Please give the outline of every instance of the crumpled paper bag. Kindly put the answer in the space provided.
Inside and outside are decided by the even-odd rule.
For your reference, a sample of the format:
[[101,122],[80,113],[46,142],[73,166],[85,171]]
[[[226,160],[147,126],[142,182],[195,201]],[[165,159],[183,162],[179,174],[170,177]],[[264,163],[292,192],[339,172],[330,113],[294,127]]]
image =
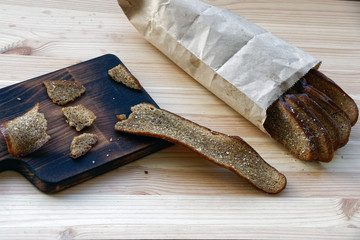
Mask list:
[[316,68],[320,65],[320,61],[314,57],[279,38],[255,24],[231,12],[221,8],[209,5],[197,0],[117,0],[129,20],[144,38],[151,43],[196,80],[263,131],[266,132],[263,126],[266,116],[266,109],[312,68]]

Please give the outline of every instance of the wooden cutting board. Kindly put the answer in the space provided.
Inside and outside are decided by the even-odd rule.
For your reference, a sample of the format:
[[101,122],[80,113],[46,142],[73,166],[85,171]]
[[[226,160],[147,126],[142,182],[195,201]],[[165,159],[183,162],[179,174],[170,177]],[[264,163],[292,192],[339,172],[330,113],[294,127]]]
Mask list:
[[[142,102],[146,102],[157,105],[144,89],[140,91],[131,89],[120,83],[115,82],[108,76],[107,71],[115,66],[122,63],[116,56],[108,54],[103,56],[10,86],[0,89],[0,124],[13,119],[25,113],[39,101],[40,105],[39,112],[44,113],[48,123],[48,133],[51,137],[50,141],[36,152],[21,158],[16,158],[9,154],[7,148],[5,140],[1,135],[0,140],[0,171],[11,170],[17,171],[23,175],[41,191],[48,193],[54,193],[94,177],[100,174],[133,161],[141,157],[166,147],[169,143],[158,139],[128,135],[114,131],[114,126],[117,121],[116,115],[123,113],[127,115],[131,112],[130,107]],[[85,86],[86,92],[83,96],[65,106],[73,106],[81,104],[93,111],[97,118],[91,127],[78,132],[67,124],[61,110],[62,106],[55,105],[48,97],[43,82],[51,80],[69,80],[79,82]],[[92,150],[84,156],[75,160],[69,157],[70,144],[74,136],[77,136],[84,132],[98,134],[98,142]]]

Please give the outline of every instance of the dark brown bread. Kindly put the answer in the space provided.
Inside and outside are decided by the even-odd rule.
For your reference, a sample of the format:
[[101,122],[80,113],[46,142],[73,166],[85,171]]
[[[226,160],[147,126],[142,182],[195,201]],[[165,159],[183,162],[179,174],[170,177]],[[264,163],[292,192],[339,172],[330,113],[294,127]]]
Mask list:
[[330,136],[326,129],[320,121],[313,112],[309,110],[307,106],[295,95],[285,95],[284,100],[290,104],[292,108],[296,110],[301,122],[303,122],[305,127],[310,131],[313,141],[314,139],[315,148],[318,154],[317,158],[312,160],[327,162],[331,161],[334,155],[334,149],[331,140]]
[[65,105],[66,103],[74,101],[77,98],[84,94],[86,90],[84,86],[81,83],[72,81],[60,80],[58,81],[47,81],[43,82],[47,90],[47,93],[50,99],[55,103],[59,105]]
[[39,106],[38,102],[34,107],[24,114],[23,115],[5,123],[0,126],[0,130],[4,136],[7,143],[9,153],[17,157],[26,155],[37,150],[50,140],[50,136],[46,133],[47,127],[47,121],[43,113],[38,113]]
[[306,108],[316,115],[316,116],[327,131],[330,137],[334,150],[338,149],[340,146],[340,139],[339,134],[340,136],[339,128],[333,118],[322,108],[306,94],[296,94],[296,97],[306,105]]
[[75,158],[79,158],[79,157],[84,155],[91,150],[92,147],[97,143],[98,139],[96,134],[84,133],[79,136],[74,137],[74,138],[72,141],[70,148],[70,156],[75,159]]
[[271,105],[267,110],[267,117],[264,124],[264,127],[269,134],[273,138],[283,145],[294,155],[298,158],[305,161],[312,161],[318,158],[318,154],[317,150],[315,146],[315,141],[309,129],[305,125],[304,121],[300,118],[300,114],[298,113],[298,109],[294,109],[290,104],[283,99],[283,97],[281,97]]
[[152,105],[147,103],[143,103],[132,107],[132,112],[128,119],[117,122],[115,126],[115,130],[128,133],[155,137],[164,139],[171,142],[183,145],[218,165],[226,168],[234,172],[245,179],[258,188],[268,193],[277,193],[283,190],[286,185],[286,177],[264,161],[261,157],[255,150],[239,137],[230,136],[216,132],[194,123],[179,116],[162,109],[159,109]]
[[350,120],[344,111],[337,106],[333,101],[324,94],[313,87],[302,82],[301,87],[302,92],[305,93],[313,100],[330,115],[335,122],[338,127],[339,131],[339,147],[345,146],[347,142],[348,142],[351,130],[351,124]]
[[81,104],[73,107],[68,107],[62,108],[62,111],[66,118],[70,126],[75,127],[77,131],[81,131],[83,128],[91,126],[94,121],[95,121],[96,117],[94,113]]
[[111,78],[117,82],[122,83],[128,87],[138,90],[140,90],[143,88],[142,87],[138,80],[128,71],[126,67],[121,64],[119,64],[119,65],[109,70],[108,73],[111,77]]
[[313,69],[308,72],[304,77],[307,83],[322,92],[330,98],[331,98],[333,102],[347,114],[351,122],[352,127],[357,121],[359,113],[358,108],[356,104],[352,98],[339,86],[333,81],[325,75],[318,71]]

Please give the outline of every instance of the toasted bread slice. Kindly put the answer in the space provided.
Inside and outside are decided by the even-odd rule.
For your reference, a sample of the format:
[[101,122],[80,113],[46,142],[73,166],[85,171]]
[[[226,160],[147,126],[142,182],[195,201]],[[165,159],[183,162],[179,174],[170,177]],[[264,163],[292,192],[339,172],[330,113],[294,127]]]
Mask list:
[[38,102],[34,107],[27,112],[21,116],[9,121],[5,123],[0,126],[0,130],[4,136],[7,143],[8,150],[10,154],[17,157],[26,155],[35,151],[41,147],[50,140],[50,136],[46,133],[47,129],[47,121],[43,113],[38,113],[39,106]]
[[58,81],[44,81],[43,83],[47,89],[47,93],[50,99],[55,103],[59,105],[64,105],[69,102],[73,101],[85,93],[86,89],[81,83],[72,81],[60,80]]
[[339,131],[339,147],[343,147],[348,142],[351,130],[351,123],[349,118],[345,112],[340,108],[329,98],[323,93],[311,86],[306,84],[307,83],[303,82],[301,84],[302,92],[305,93],[313,100],[330,115],[335,122],[338,127]]
[[308,72],[304,77],[307,83],[322,92],[330,98],[331,98],[333,102],[347,114],[351,122],[352,127],[356,123],[358,119],[359,111],[357,106],[354,100],[339,86],[335,82],[329,78],[324,74],[314,69]]
[[66,117],[69,124],[71,126],[76,128],[76,131],[81,131],[83,128],[91,126],[94,121],[95,121],[96,117],[94,113],[81,104],[73,107],[66,107],[62,108],[62,111],[65,116]]
[[307,109],[311,111],[319,120],[327,131],[330,137],[334,150],[338,149],[340,146],[340,137],[339,128],[333,118],[322,108],[313,100],[306,94],[296,94],[296,97],[305,104]]
[[293,108],[289,103],[284,101],[285,100],[281,97],[271,105],[267,110],[267,117],[264,123],[264,127],[269,134],[273,138],[283,145],[294,155],[298,158],[305,161],[313,161],[318,159],[318,154],[317,150],[315,146],[315,141],[310,130],[306,127],[304,123],[301,119],[299,115],[298,110]]
[[70,156],[75,159],[75,158],[79,158],[79,157],[84,155],[91,150],[92,147],[97,143],[98,139],[97,135],[96,134],[84,133],[79,136],[74,137],[71,144],[70,149]]
[[296,95],[285,95],[284,100],[290,104],[292,108],[296,110],[301,121],[307,129],[311,132],[311,136],[314,141],[315,146],[317,153],[318,151],[318,156],[315,160],[326,162],[331,161],[334,155],[334,149],[331,141],[330,136],[327,131],[323,125],[319,120],[314,113],[312,113],[304,103],[298,99]]
[[122,83],[128,87],[131,88],[138,90],[140,90],[143,88],[142,87],[138,80],[130,73],[126,67],[121,64],[119,64],[119,65],[109,70],[108,73],[112,79],[116,81],[117,82]]
[[115,126],[115,130],[128,133],[156,137],[175,143],[180,144],[194,151],[214,163],[230,170],[242,177],[258,188],[268,193],[277,193],[283,190],[286,185],[286,178],[274,168],[264,161],[261,157],[255,150],[239,137],[230,136],[210,130],[165,110],[159,109],[152,105],[147,103],[141,103],[131,108],[132,112],[128,119],[117,122]]

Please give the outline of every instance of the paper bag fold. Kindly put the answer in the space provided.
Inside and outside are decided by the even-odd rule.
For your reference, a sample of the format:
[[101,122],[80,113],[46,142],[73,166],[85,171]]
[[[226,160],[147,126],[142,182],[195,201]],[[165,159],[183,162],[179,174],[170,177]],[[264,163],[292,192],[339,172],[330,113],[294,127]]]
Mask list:
[[266,116],[266,109],[312,68],[319,66],[320,61],[314,57],[279,38],[253,23],[227,10],[209,5],[197,0],[118,0],[119,4],[130,21],[140,34],[196,80],[263,131],[266,132],[263,126]]

